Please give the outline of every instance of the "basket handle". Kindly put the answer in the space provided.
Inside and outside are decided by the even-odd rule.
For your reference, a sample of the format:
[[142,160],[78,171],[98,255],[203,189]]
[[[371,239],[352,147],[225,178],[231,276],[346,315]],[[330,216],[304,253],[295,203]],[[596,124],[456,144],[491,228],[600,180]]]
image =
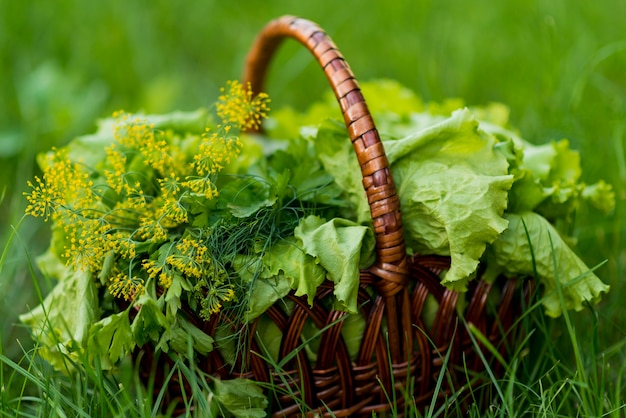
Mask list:
[[382,279],[377,284],[378,291],[385,297],[393,296],[406,287],[408,282],[407,261],[399,199],[380,137],[359,86],[352,71],[329,36],[317,25],[310,21],[292,16],[284,16],[270,22],[259,34],[248,55],[244,75],[244,84],[249,82],[255,94],[262,91],[265,77],[271,58],[285,38],[293,38],[305,46],[314,56],[324,71],[339,103],[351,141],[361,168],[364,189],[369,203],[376,239],[377,262],[369,270]]

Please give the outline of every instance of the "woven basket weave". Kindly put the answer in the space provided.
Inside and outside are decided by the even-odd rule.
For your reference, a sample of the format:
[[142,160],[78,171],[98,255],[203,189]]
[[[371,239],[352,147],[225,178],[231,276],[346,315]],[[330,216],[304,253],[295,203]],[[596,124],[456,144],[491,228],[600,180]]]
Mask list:
[[[475,326],[505,356],[511,328],[533,289],[533,282],[501,278],[492,285],[478,279],[473,281],[467,293],[459,294],[441,286],[439,274],[450,267],[450,257],[419,255],[408,256],[405,248],[399,199],[382,143],[359,86],[350,68],[328,35],[313,22],[290,16],[285,16],[269,23],[259,35],[248,56],[243,82],[250,82],[254,91],[261,91],[266,72],[273,55],[283,40],[289,37],[297,40],[313,54],[325,73],[337,99],[362,172],[364,189],[369,203],[376,237],[377,261],[373,266],[361,272],[358,305],[366,324],[357,358],[351,360],[341,333],[345,312],[326,309],[333,296],[333,284],[327,281],[319,289],[312,306],[303,298],[288,295],[294,306],[287,311],[284,303],[277,303],[264,313],[282,332],[280,358],[291,358],[281,370],[276,370],[259,355],[264,345],[255,332],[257,322],[245,325],[236,323],[224,313],[205,323],[188,309],[187,314],[200,329],[213,337],[219,325],[230,324],[234,332],[248,326],[247,350],[236,359],[234,367],[217,349],[197,360],[197,368],[223,378],[244,377],[266,383],[276,391],[270,398],[273,416],[301,416],[306,413],[333,416],[369,416],[394,409],[399,416],[411,402],[418,409],[431,404],[438,377],[444,372],[443,385],[438,389],[436,403],[440,404],[452,390],[470,384],[477,385],[485,382],[468,382],[466,370],[482,371],[485,365],[457,313],[458,298],[465,298],[464,321]],[[322,333],[316,360],[312,362],[301,347],[304,341],[303,331],[310,320]],[[428,294],[434,296],[439,305],[433,324],[428,327],[422,315]],[[147,369],[153,360],[150,349],[144,348],[143,361]],[[494,287],[499,290],[494,303],[490,293]]]

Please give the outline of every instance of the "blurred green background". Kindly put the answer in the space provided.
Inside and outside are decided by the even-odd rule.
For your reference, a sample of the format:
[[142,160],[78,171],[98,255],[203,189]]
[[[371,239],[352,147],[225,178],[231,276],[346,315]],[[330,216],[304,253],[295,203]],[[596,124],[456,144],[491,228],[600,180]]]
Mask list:
[[[0,174],[1,184],[0,235],[5,253],[0,280],[0,334],[3,352],[13,358],[21,353],[16,340],[29,341],[24,331],[15,326],[17,317],[36,301],[29,261],[45,249],[48,239],[45,225],[38,219],[26,219],[9,245],[5,245],[23,215],[25,182],[37,173],[35,154],[95,129],[95,121],[117,110],[156,112],[195,109],[212,103],[227,80],[239,78],[248,48],[265,22],[284,14],[294,14],[316,21],[332,36],[360,80],[395,78],[418,93],[426,102],[457,96],[476,106],[499,100],[511,107],[511,121],[529,141],[539,143],[569,137],[573,147],[581,151],[585,179],[592,183],[602,178],[614,185],[617,201],[615,213],[608,217],[582,211],[577,218],[578,251],[590,267],[607,260],[597,274],[613,288],[598,310],[604,321],[602,342],[608,345],[625,337],[624,291],[626,168],[625,144],[626,138],[626,32],[624,28],[626,0],[575,1],[563,0],[469,1],[461,0],[381,1],[189,1],[139,0],[95,2],[73,0],[35,1],[0,0]],[[267,89],[276,108],[288,104],[302,109],[328,89],[323,74],[305,50],[292,41],[284,45],[273,64]],[[584,329],[590,315],[576,315],[578,327]]]

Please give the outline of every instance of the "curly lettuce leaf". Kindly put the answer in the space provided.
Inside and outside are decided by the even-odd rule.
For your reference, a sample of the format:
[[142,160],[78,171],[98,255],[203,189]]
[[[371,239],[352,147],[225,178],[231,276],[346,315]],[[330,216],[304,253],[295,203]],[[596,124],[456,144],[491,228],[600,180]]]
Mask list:
[[615,193],[612,186],[601,180],[594,184],[586,186],[582,192],[582,196],[586,201],[590,202],[592,206],[603,213],[608,214],[612,212],[615,208]]
[[247,319],[252,320],[259,316],[277,301],[286,296],[291,290],[295,290],[295,296],[307,296],[309,304],[312,304],[318,286],[324,281],[326,274],[325,270],[316,262],[315,258],[305,253],[300,243],[295,237],[291,236],[275,243],[263,256],[260,260],[252,256],[240,256],[235,260],[234,267],[240,277],[243,281],[251,284],[248,303]]
[[[415,123],[413,117],[415,113],[424,111],[426,107],[421,99],[414,92],[395,80],[389,79],[378,79],[359,83],[364,96],[367,100],[369,110],[376,120],[378,130],[393,136],[404,136],[414,129]],[[341,113],[334,95],[331,91],[327,91],[320,100],[314,103],[305,111],[301,112],[289,107],[273,110],[266,125],[267,131],[272,137],[285,138],[296,138],[300,136],[316,136],[317,128],[331,120],[341,120]],[[453,104],[458,105],[458,99]],[[434,108],[430,104],[428,108]]]
[[[401,201],[407,245],[411,251],[452,256],[452,266],[442,282],[457,290],[463,290],[475,271],[487,245],[495,240],[507,225],[502,215],[507,206],[508,192],[515,178],[508,171],[509,163],[505,154],[497,150],[499,140],[479,129],[479,122],[468,109],[455,111],[450,118],[426,114],[412,115],[413,133],[400,139],[382,138]],[[337,185],[343,190],[345,200],[351,203],[350,210],[342,210],[341,216],[365,224],[371,224],[369,206],[362,190],[362,178],[356,157],[343,128],[338,124],[325,123],[318,129],[315,141],[318,156],[327,172],[333,176]]]
[[450,118],[402,139],[385,141],[385,145],[400,198],[407,245],[414,252],[445,255],[451,256],[451,267],[441,282],[457,290],[463,290],[475,271],[487,245],[495,240],[508,224],[502,216],[507,206],[508,191],[513,184],[513,176],[508,173],[508,162],[504,155],[494,150],[496,139],[480,130],[478,122],[468,109],[455,111]]
[[248,309],[246,315],[246,319],[250,321],[255,319],[261,315],[277,301],[283,298],[292,290],[290,280],[285,278],[284,273],[281,272],[273,276],[267,275],[267,277],[258,277],[253,280],[252,277],[255,273],[246,273],[247,269],[238,269],[238,273],[243,280],[247,280],[251,282],[250,295],[248,302]]
[[302,241],[304,251],[315,258],[327,273],[327,278],[335,283],[334,292],[338,302],[349,312],[357,312],[357,296],[360,277],[360,268],[369,267],[375,260],[375,237],[371,229],[346,219],[337,218],[327,221],[315,216],[310,216],[302,220],[294,232],[295,236]]
[[20,320],[31,328],[35,337],[41,344],[40,352],[41,356],[59,370],[66,370],[68,365],[66,355],[77,361],[87,344],[91,326],[99,319],[99,306],[98,293],[92,273],[78,269],[66,268],[58,283],[41,304],[29,312],[20,316]]
[[[556,230],[543,216],[533,212],[525,212],[521,214],[505,214],[506,218],[509,222],[509,227],[491,246],[488,257],[488,275],[493,277],[500,273],[515,276],[535,276],[539,283],[544,286],[544,296],[542,301],[546,314],[552,317],[559,317],[564,309],[581,311],[586,301],[593,304],[598,302],[602,293],[609,291],[609,286],[604,284],[569,247]],[[560,301],[557,286],[562,288],[565,306]]]
[[336,218],[329,221],[312,215],[303,219],[295,230],[293,236],[277,242],[260,260],[247,256],[241,256],[235,260],[235,268],[242,280],[251,284],[248,314],[248,321],[256,318],[274,303],[295,289],[295,296],[307,296],[309,305],[313,303],[313,299],[320,284],[327,278],[335,283],[335,295],[342,308],[350,312],[357,312],[357,295],[360,278],[360,269],[367,267],[373,263],[375,258],[375,239],[371,229],[348,220]]

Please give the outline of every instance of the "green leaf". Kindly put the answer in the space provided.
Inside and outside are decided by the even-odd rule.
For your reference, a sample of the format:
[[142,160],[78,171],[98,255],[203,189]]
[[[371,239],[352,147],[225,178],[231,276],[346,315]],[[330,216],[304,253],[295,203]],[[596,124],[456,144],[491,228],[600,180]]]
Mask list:
[[292,289],[292,281],[285,277],[284,273],[281,272],[270,277],[259,277],[254,281],[250,291],[250,296],[248,304],[247,320],[253,320],[262,314],[277,301],[286,296]]
[[354,150],[343,125],[329,121],[319,128],[315,141],[316,151],[325,171],[333,177],[335,183],[343,193],[341,197],[345,200],[344,206],[349,205],[351,209],[342,211],[342,217],[354,220],[359,223],[371,223],[370,208],[363,190],[363,180],[361,170]]
[[256,333],[258,337],[262,342],[261,355],[270,357],[275,362],[279,362],[280,347],[283,335],[281,331],[275,323],[266,315],[261,315],[256,325]]
[[341,334],[351,359],[355,360],[359,352],[367,323],[366,319],[362,315],[356,314],[350,314],[345,317],[341,330]]
[[[526,212],[522,214],[506,214],[510,227],[493,243],[489,252],[488,265],[491,270],[489,274],[494,276],[501,272],[509,275],[534,277],[536,271],[538,282],[544,286],[544,296],[542,300],[547,316],[558,317],[562,312],[562,308],[580,311],[584,308],[584,302],[595,303],[599,301],[601,293],[608,292],[609,287],[602,282],[567,245],[553,226],[539,214],[532,212]],[[566,306],[561,306],[557,290],[557,279],[563,289]]]
[[326,221],[316,216],[309,216],[301,221],[299,225],[294,231],[294,235],[301,240],[304,251],[315,258],[327,273],[327,278],[335,283],[334,293],[338,301],[350,312],[357,312],[357,296],[360,278],[360,268],[369,267],[375,260],[375,239],[372,229],[358,224],[349,220],[338,218]]
[[67,370],[66,354],[78,361],[78,354],[84,352],[87,346],[90,328],[99,318],[99,306],[98,293],[93,274],[82,269],[74,270],[67,267],[59,282],[39,306],[27,313],[20,316],[20,320],[30,327],[35,337],[43,345],[39,353],[55,367],[60,370]]
[[151,341],[159,341],[162,333],[168,326],[168,322],[165,316],[162,312],[162,309],[154,298],[146,293],[140,296],[136,302],[140,309],[132,323],[131,328],[137,345],[141,346]]
[[257,383],[248,379],[239,378],[235,379],[227,380],[214,379],[215,388],[214,393],[215,397],[226,410],[235,417],[257,417],[261,418],[266,416],[265,410],[268,406],[268,402],[261,389]]
[[326,272],[317,262],[314,257],[306,254],[302,248],[300,242],[293,236],[279,241],[270,248],[260,260],[250,256],[240,256],[235,259],[234,267],[241,279],[246,283],[250,283],[247,320],[253,320],[264,312],[273,304],[288,294],[291,290],[295,290],[295,296],[308,296],[308,302],[312,305],[317,288],[325,280]]
[[615,193],[613,190],[612,186],[601,180],[595,184],[590,185],[585,188],[582,193],[582,197],[587,200],[597,209],[606,214],[611,213],[615,208]]
[[271,206],[275,203],[277,198],[275,188],[273,188],[271,183],[258,178],[247,176],[244,177],[230,178],[228,182],[220,186],[220,201],[229,209],[231,214],[238,218],[244,218],[252,215],[262,208]]
[[214,339],[187,320],[179,316],[176,322],[162,333],[156,348],[168,353],[170,349],[179,354],[187,356],[188,350],[188,344],[190,340],[194,350],[200,354],[205,355],[213,350]]
[[188,281],[179,274],[172,272],[172,282],[165,295],[166,311],[166,316],[169,318],[175,318],[178,311],[181,307],[181,297],[184,291],[191,291],[192,288]]
[[477,119],[467,110],[460,110],[444,121],[399,140],[386,141],[385,145],[400,198],[407,246],[414,252],[451,256],[451,267],[441,282],[457,290],[464,290],[467,283],[474,273],[487,244],[493,242],[508,224],[502,216],[507,205],[508,192],[513,182],[513,176],[508,173],[508,162],[503,154],[494,150],[497,139],[479,129]]
[[135,348],[135,340],[130,326],[130,322],[128,312],[124,311],[104,318],[92,325],[89,331],[89,340],[88,347],[90,356],[99,355],[101,367],[108,369],[112,368],[119,360],[129,354]]
[[319,285],[324,281],[326,273],[324,269],[318,264],[314,258],[306,254],[299,243],[295,238],[291,237],[277,242],[263,258],[264,269],[267,273],[266,278],[278,276],[282,275],[287,282],[290,283],[290,288],[295,290],[295,296],[307,296],[309,305],[313,303],[313,299]]

